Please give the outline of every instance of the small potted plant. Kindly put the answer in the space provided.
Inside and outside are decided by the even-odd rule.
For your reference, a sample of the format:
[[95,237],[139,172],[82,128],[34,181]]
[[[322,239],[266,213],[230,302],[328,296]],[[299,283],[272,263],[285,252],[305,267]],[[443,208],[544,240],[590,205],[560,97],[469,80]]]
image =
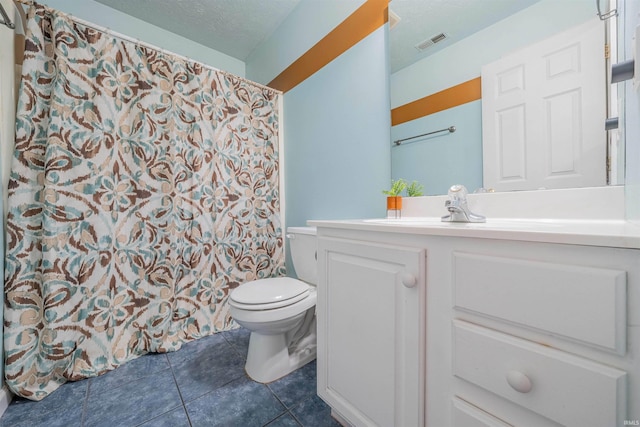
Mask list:
[[417,181],[413,181],[412,183],[407,185],[406,189],[406,193],[408,197],[414,197],[423,196],[424,186],[418,182]]
[[387,194],[387,210],[398,210],[402,209],[402,196],[400,195],[407,187],[407,182],[403,179],[396,180],[392,180],[391,184],[391,188],[388,190],[383,190],[383,194]]

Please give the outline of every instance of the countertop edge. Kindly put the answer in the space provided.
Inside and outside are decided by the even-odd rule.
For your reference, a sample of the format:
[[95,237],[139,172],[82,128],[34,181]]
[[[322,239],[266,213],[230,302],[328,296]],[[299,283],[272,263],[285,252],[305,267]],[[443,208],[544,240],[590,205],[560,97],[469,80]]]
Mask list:
[[[477,238],[520,241],[578,245],[635,249],[640,249],[640,226],[626,221],[578,221],[574,222],[563,220],[542,222],[538,225],[535,220],[522,222],[530,227],[519,229],[512,226],[507,229],[499,225],[483,224],[449,223],[417,225],[409,224],[392,224],[365,222],[365,220],[308,220],[307,224],[315,227],[345,229],[389,233]],[[532,222],[537,227],[531,228]]]

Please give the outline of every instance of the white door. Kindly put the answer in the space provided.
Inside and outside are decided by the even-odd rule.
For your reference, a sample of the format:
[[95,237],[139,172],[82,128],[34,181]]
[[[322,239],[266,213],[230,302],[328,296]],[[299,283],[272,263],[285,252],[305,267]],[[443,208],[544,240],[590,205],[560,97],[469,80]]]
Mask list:
[[319,238],[318,257],[319,275],[317,309],[318,341],[318,395],[350,423],[356,426],[420,426],[424,424],[424,353],[425,255],[423,249],[402,247],[331,238]]
[[595,19],[506,56],[482,68],[483,158],[483,186],[500,191],[548,188],[564,188],[606,185],[606,134],[604,127],[606,116],[606,87],[604,45],[605,30],[602,21]]

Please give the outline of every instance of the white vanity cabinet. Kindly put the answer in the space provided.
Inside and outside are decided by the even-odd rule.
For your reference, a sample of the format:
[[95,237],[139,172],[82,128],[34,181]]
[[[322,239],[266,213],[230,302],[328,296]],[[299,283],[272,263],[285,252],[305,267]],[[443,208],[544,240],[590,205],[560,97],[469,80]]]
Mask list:
[[344,421],[355,426],[440,427],[510,426],[537,427],[579,426],[612,427],[640,424],[640,250],[634,246],[623,248],[584,244],[583,236],[543,237],[513,233],[499,239],[466,225],[417,228],[375,227],[366,223],[317,221],[319,241],[318,326],[318,393]]
[[[622,426],[640,422],[640,361],[638,301],[640,284],[640,250],[519,242],[483,241],[463,238],[451,253],[451,308],[442,311],[450,317],[452,372],[451,398],[463,401],[494,421],[517,426]],[[453,403],[453,420],[458,410]]]
[[332,408],[336,416],[351,424],[359,426],[423,426],[424,406],[424,355],[425,249],[345,239],[324,237],[319,232],[318,247],[319,282],[317,307],[318,357],[318,393]]

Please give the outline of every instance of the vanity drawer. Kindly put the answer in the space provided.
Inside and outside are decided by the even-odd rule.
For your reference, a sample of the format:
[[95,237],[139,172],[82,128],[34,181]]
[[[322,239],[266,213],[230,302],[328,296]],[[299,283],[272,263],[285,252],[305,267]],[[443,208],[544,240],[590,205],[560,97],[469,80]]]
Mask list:
[[608,426],[621,425],[626,416],[626,373],[567,353],[462,321],[453,320],[453,375],[485,389],[565,426]]
[[506,423],[490,414],[468,403],[461,399],[454,397],[452,400],[452,418],[454,427],[512,427],[511,425]]
[[555,335],[559,335],[619,354],[624,356],[626,349],[626,287],[627,275],[625,271],[587,266],[535,261],[513,258],[453,252],[453,300],[456,308],[489,316],[522,325]]

